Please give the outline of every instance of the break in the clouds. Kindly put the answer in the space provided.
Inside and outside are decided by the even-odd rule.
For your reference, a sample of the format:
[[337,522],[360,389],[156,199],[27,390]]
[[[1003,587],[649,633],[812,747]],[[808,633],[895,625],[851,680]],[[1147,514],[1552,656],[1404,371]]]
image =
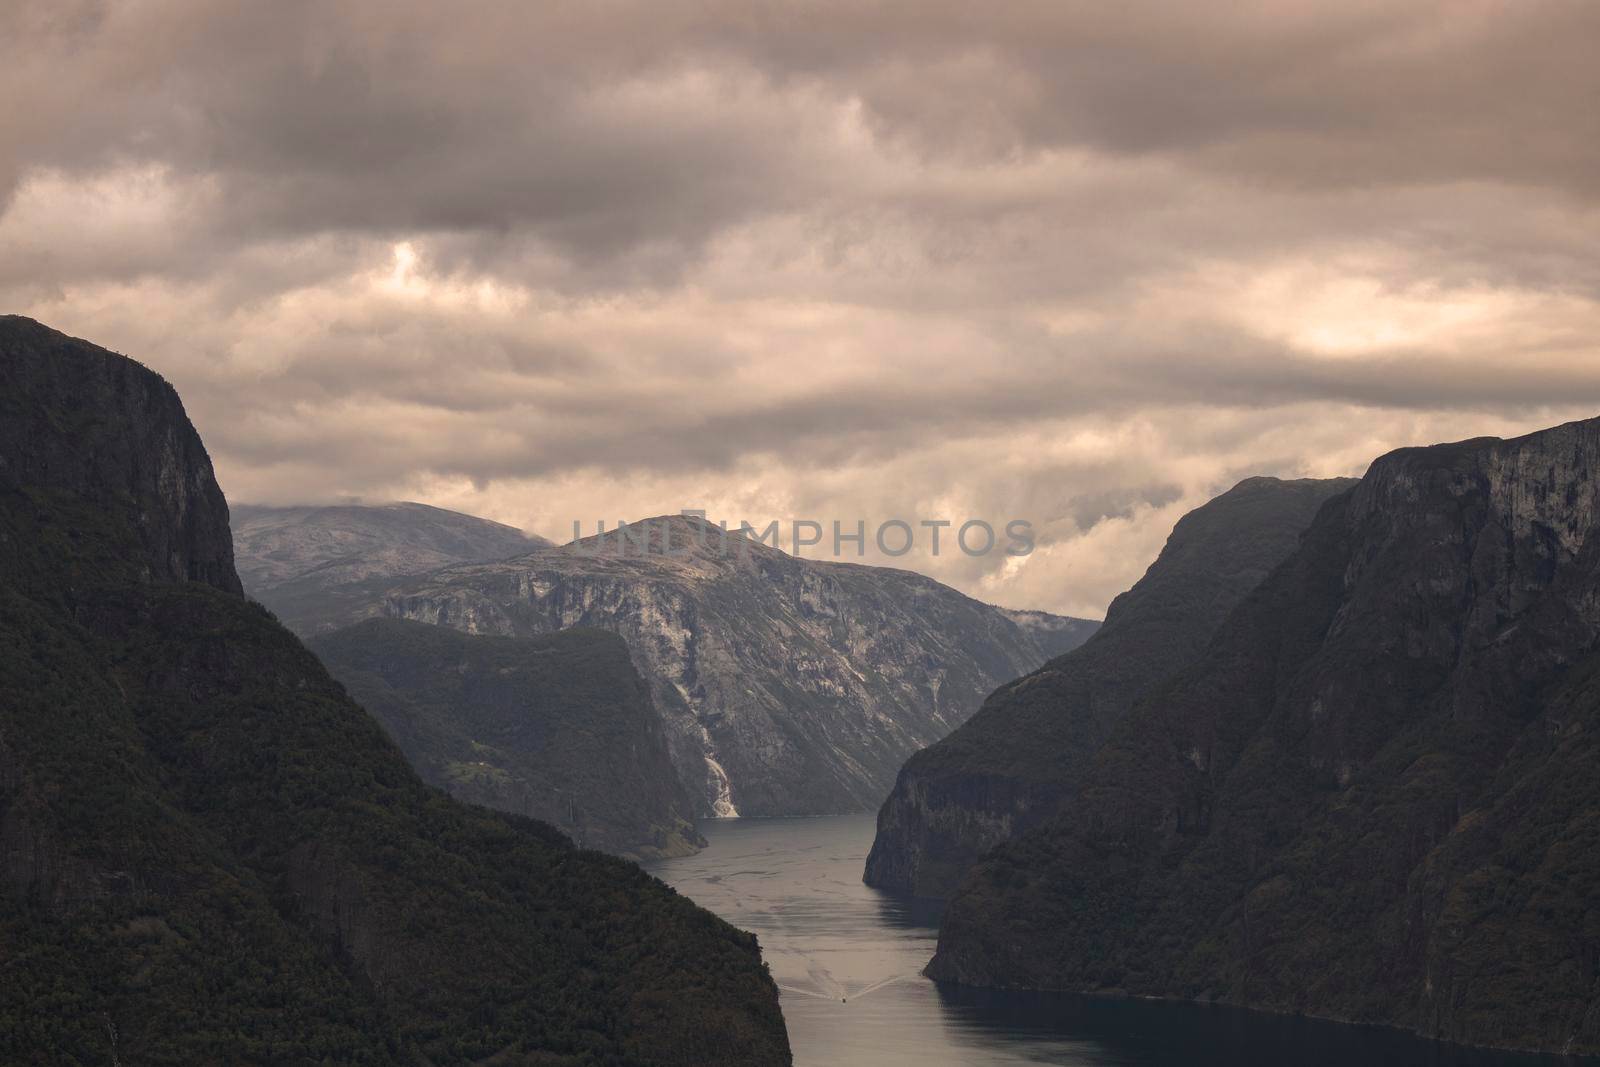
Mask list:
[[1400,444],[1524,431],[1600,407],[1600,64],[1600,8],[1583,0],[1423,3],[623,3],[130,3],[7,4],[0,19],[0,305],[141,358],[179,386],[233,500],[423,499],[569,537],[572,524],[697,508],[732,519],[1031,519],[1041,548],[1027,559],[910,556],[902,560],[992,602],[1093,614],[1143,571],[1180,513],[1246,475],[1348,475]]

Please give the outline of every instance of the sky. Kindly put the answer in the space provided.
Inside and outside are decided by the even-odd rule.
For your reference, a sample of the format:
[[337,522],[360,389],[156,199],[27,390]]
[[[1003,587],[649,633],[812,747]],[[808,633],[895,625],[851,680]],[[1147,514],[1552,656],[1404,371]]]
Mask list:
[[233,501],[277,503],[418,500],[506,521],[560,541],[607,522],[691,509],[760,526],[771,520],[1033,523],[1032,555],[930,553],[927,537],[896,560],[995,604],[1096,616],[1151,563],[1178,516],[1247,476],[1358,476],[1377,455],[1403,445],[1523,432],[1600,412],[1600,8],[1586,0],[1176,3],[736,2],[361,3],[54,0],[0,5],[0,306],[137,358],[175,383]]

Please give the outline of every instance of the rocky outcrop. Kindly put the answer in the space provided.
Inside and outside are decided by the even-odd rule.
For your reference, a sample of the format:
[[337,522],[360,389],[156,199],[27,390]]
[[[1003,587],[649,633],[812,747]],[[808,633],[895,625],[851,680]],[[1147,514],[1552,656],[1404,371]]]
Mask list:
[[19,316],[0,316],[0,488],[13,493],[56,493],[118,509],[140,536],[137,565],[150,580],[193,580],[236,593],[241,587],[234,569],[227,505],[215,481],[210,460],[175,391],[163,378],[139,364]]
[[735,930],[619,859],[579,850],[547,825],[460,804],[419,781],[395,746],[292,635],[239,593],[224,505],[199,442],[169,386],[137,364],[13,317],[0,323],[0,791],[0,1058],[16,1063],[544,1063],[562,1061],[674,1064],[790,1062],[776,991],[751,936]]
[[334,629],[373,607],[397,578],[427,573],[455,563],[500,560],[520,555],[549,542],[499,523],[414,502],[377,505],[292,506],[235,505],[231,518],[238,572],[247,593],[270,608],[290,628],[304,637]]
[[577,628],[535,637],[491,637],[394,619],[373,619],[311,640],[310,647],[357,701],[377,718],[424,780],[470,803],[540,819],[560,829],[578,844],[639,860],[689,854],[704,843],[694,826],[695,802],[678,780],[658,715],[620,637],[605,631]]
[[1600,757],[1600,421],[1588,421],[1509,441],[1486,439],[1394,453],[1377,460],[1359,486],[1321,510],[1299,549],[1237,609],[1194,665],[1141,701],[1117,726],[1061,815],[993,851],[971,874],[946,915],[932,976],[975,984],[1122,991],[1144,995],[1211,998],[1274,1010],[1393,1025],[1464,1043],[1591,1053],[1600,1050],[1600,777],[1593,772]]
[[1322,503],[1355,482],[1251,478],[1181,519],[1145,577],[1110,605],[1105,624],[1087,643],[993,693],[974,717],[948,737],[912,756],[901,770],[892,793],[880,809],[877,834],[865,868],[864,881],[877,887],[932,900],[946,899],[980,855],[1053,814],[1073,788],[1094,753],[1133,702],[1167,676],[1192,661],[1230,611],[1290,552]]
[[799,558],[699,520],[678,516],[646,521],[629,538],[610,533],[501,563],[454,567],[400,586],[385,599],[389,615],[488,634],[540,634],[578,625],[610,630],[624,636],[663,716],[681,778],[701,796],[705,814],[792,815],[868,810],[882,801],[904,756],[957,727],[999,681],[1039,666],[1050,649],[1086,636],[1094,626],[1079,620],[1021,625],[1005,613],[913,572]]

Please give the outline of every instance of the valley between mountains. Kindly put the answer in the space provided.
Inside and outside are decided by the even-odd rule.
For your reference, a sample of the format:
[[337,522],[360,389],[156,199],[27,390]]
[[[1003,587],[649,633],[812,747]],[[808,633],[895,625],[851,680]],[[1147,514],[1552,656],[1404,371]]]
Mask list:
[[[944,908],[927,977],[954,986],[1198,1001],[1397,1028],[1465,1046],[1600,1054],[1600,422],[1390,452],[1356,480],[1247,479],[1182,518],[1145,576],[1112,603],[1105,624],[991,607],[911,571],[800,559],[680,515],[650,522],[651,540],[548,544],[496,523],[415,504],[230,510],[176,392],[141,364],[17,316],[0,318],[0,673],[6,698],[0,725],[0,1056],[10,1062],[267,1063],[788,1064],[792,1059],[777,988],[757,942],[630,863],[695,858],[705,817],[879,812],[864,881]],[[780,929],[784,901],[762,898],[751,913]]]
[[[236,539],[248,591],[321,643],[336,626],[374,618],[413,620],[477,636],[528,639],[579,627],[620,636],[645,682],[691,815],[808,815],[873,810],[882,799],[906,757],[958,727],[994,687],[1087,640],[1099,624],[1037,612],[1005,612],[911,571],[801,558],[694,518],[670,515],[636,524],[648,537],[595,536],[562,546],[515,544],[521,553],[498,561],[480,558],[506,548],[505,527],[448,513],[456,539],[439,538],[436,510],[403,508],[246,510],[257,524]],[[444,549],[457,553],[457,562],[433,567]],[[395,523],[396,516],[428,524],[419,531]],[[568,763],[576,775],[596,770]],[[350,682],[336,657],[334,673]],[[424,542],[432,555],[409,549]]]
[[[1596,419],[1508,441],[1481,439],[1381,456],[1362,480],[1247,479],[1182,519],[1146,575],[1111,605],[1104,625],[998,611],[909,572],[796,559],[755,542],[718,552],[719,531],[694,518],[660,518],[648,547],[594,540],[386,575],[318,620],[323,627],[357,616],[509,642],[596,629],[622,638],[656,715],[654,774],[676,771],[678,806],[661,791],[630,855],[666,855],[692,846],[694,816],[845,812],[883,800],[863,877],[871,886],[946,906],[930,977],[964,985],[1199,999],[1392,1026],[1471,1045],[1600,1052],[1600,868],[1595,867],[1594,685],[1600,424]],[[317,638],[337,672],[352,670],[332,650],[348,632]],[[491,742],[475,737],[456,748],[491,754],[481,766],[501,768]],[[525,809],[477,779],[478,800]],[[469,787],[436,770],[432,780],[470,799]]]

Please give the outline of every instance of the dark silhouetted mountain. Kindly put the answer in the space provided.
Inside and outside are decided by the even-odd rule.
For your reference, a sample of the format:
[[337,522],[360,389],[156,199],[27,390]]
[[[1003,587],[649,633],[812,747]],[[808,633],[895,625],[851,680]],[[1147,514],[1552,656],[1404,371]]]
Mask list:
[[466,801],[547,821],[584,846],[640,859],[688,854],[704,843],[694,828],[694,801],[682,786],[672,764],[660,719],[620,637],[610,632],[578,628],[533,638],[472,635],[442,627],[391,619],[372,619],[312,640],[310,646],[334,676],[381,723],[425,780]]
[[1251,478],[1182,518],[1143,579],[1111,603],[1105,623],[1089,642],[994,692],[975,716],[948,737],[910,757],[879,814],[878,831],[864,871],[867,884],[928,899],[944,900],[981,854],[1054,813],[1094,753],[1133,702],[1163,678],[1193,660],[1231,609],[1292,551],[1322,502],[1355,482]]
[[1087,637],[1096,624],[1038,616],[1021,626],[1006,613],[911,571],[802,559],[747,538],[680,515],[645,521],[630,539],[611,533],[499,563],[455,566],[402,584],[386,599],[387,614],[479,633],[528,636],[583,625],[623,635],[664,718],[681,779],[702,797],[703,811],[752,815],[796,815],[869,810],[881,801],[906,755],[958,726],[998,682],[1040,665],[1051,650]]
[[969,983],[1209,998],[1275,1010],[1394,1025],[1465,1043],[1583,1052],[1600,1051],[1600,515],[1600,421],[1588,421],[1509,441],[1487,439],[1395,452],[1376,461],[1358,487],[1325,505],[1297,550],[1227,619],[1201,658],[1141,702],[1117,726],[1061,815],[998,849],[974,869],[947,913],[931,975]]
[[550,543],[507,525],[418,503],[398,503],[381,505],[289,506],[233,505],[231,514],[237,570],[247,593],[270,608],[290,628],[303,636],[327,631],[354,620],[352,613],[375,603],[396,578],[429,572],[451,564],[506,559]]
[[171,387],[139,364],[20,318],[0,318],[0,821],[0,1063],[58,1064],[789,1063],[777,993],[751,937],[710,916],[625,861],[579,849],[543,823],[463,805],[419,781],[396,747],[290,633],[242,595],[232,564],[227,510],[204,450]]

